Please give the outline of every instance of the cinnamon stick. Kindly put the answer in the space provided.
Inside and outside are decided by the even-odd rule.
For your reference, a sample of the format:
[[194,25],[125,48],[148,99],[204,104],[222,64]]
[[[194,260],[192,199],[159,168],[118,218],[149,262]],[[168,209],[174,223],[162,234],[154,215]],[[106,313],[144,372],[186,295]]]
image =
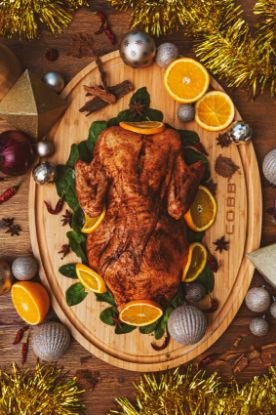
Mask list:
[[84,88],[88,95],[92,95],[96,96],[100,98],[104,101],[109,104],[114,104],[117,100],[116,96],[103,88],[104,87],[98,86],[90,86],[84,85]]

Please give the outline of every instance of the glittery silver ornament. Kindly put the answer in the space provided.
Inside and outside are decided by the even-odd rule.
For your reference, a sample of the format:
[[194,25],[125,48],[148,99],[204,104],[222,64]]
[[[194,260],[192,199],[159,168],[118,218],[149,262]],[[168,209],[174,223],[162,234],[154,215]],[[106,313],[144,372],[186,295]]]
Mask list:
[[276,186],[276,148],[272,150],[267,154],[266,154],[265,158],[264,158],[262,167],[263,173],[268,182],[275,186]]
[[70,333],[66,327],[62,324],[58,322],[49,322],[41,325],[36,328],[32,337],[32,347],[35,354],[39,359],[50,362],[56,361],[66,352],[70,345],[71,341]]
[[61,74],[57,72],[53,71],[51,71],[46,73],[45,73],[42,79],[43,82],[50,88],[56,92],[59,93],[63,90],[65,83],[63,78]]
[[27,256],[25,256],[19,257],[14,260],[12,264],[12,273],[16,279],[24,281],[25,280],[29,280],[35,277],[38,271],[38,263],[36,259],[31,255]]
[[39,163],[34,167],[32,171],[32,175],[36,183],[42,185],[46,183],[50,183],[54,181],[56,176],[56,167],[47,161],[42,161],[44,162]]
[[178,119],[182,122],[189,122],[193,120],[194,120],[195,114],[195,109],[193,105],[189,104],[181,104],[178,108],[177,113]]
[[48,157],[52,155],[54,153],[55,149],[54,143],[52,141],[44,140],[42,141],[38,141],[36,145],[37,152],[40,157]]
[[264,336],[268,333],[269,329],[269,325],[265,318],[259,317],[257,317],[252,319],[249,325],[249,329],[252,334],[259,337]]
[[233,125],[229,133],[230,138],[234,143],[238,144],[243,143],[249,141],[252,137],[252,128],[246,123],[242,121],[236,121]]
[[172,43],[167,42],[160,45],[157,50],[156,58],[156,62],[160,67],[165,68],[173,61],[179,56],[178,48]]
[[273,318],[276,319],[276,299],[274,299],[274,300],[270,307],[270,313]]
[[199,309],[194,306],[190,305],[182,305],[176,309],[172,312],[168,321],[168,330],[173,339],[180,343],[185,344],[194,344],[200,341],[203,337],[206,331],[207,327],[207,320],[203,312]]
[[120,47],[120,53],[121,57],[126,64],[134,68],[138,68],[145,67],[151,65],[154,59],[156,51],[156,46],[154,40],[149,35],[142,31],[134,30],[125,35],[121,42]]
[[271,300],[270,295],[266,288],[262,287],[254,287],[249,290],[245,298],[245,301],[246,305],[251,311],[259,313],[265,312],[269,307],[271,303]]
[[185,291],[186,291],[185,295],[185,299],[190,302],[197,302],[201,300],[206,294],[206,290],[204,286],[198,283],[190,283],[185,285]]

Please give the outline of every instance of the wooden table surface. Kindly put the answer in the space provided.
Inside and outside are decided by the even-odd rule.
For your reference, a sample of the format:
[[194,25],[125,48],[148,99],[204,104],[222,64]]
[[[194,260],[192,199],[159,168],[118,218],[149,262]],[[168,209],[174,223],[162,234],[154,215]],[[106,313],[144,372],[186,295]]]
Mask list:
[[[73,34],[80,32],[93,34],[99,24],[98,18],[90,11],[102,8],[109,14],[110,21],[119,39],[128,31],[130,20],[130,13],[118,13],[105,2],[101,1],[94,1],[91,10],[82,10],[78,11],[69,29],[57,36],[53,36],[47,32],[43,32],[40,39],[29,42],[21,42],[17,40],[4,41],[17,55],[25,66],[40,75],[49,70],[56,70],[62,72],[67,82],[81,69],[91,61],[90,57],[79,59],[67,56],[67,52]],[[139,379],[140,374],[112,367],[87,353],[77,342],[73,341],[70,349],[58,363],[74,372],[81,369],[89,369],[97,381],[95,389],[86,393],[85,400],[88,415],[103,415],[110,409],[115,407],[114,398],[121,395],[130,397],[134,394],[132,382]],[[254,133],[253,141],[260,167],[265,154],[271,149],[276,147],[276,112],[275,103],[267,93],[254,101],[249,99],[247,93],[239,90],[229,92],[245,121],[253,127]],[[20,236],[9,237],[0,229],[0,257],[5,257],[10,260],[17,255],[26,253],[31,251],[28,224],[27,204],[28,190],[28,177],[25,177],[24,183],[16,196],[0,208],[0,217],[14,216],[23,229]],[[243,339],[238,349],[245,350],[252,345],[261,345],[276,341],[276,321],[269,318],[271,325],[270,334],[262,338],[257,338],[249,333],[248,325],[253,314],[243,305],[229,328],[215,345],[207,353],[226,351],[230,349],[235,339],[241,335]],[[12,361],[20,364],[20,348],[12,345],[14,335],[22,323],[11,305],[10,295],[0,297],[0,367],[8,367]],[[276,194],[276,189],[271,187],[262,177],[262,182],[264,205],[262,247],[276,241],[276,226],[272,223],[271,218],[265,211],[273,205]],[[237,377],[242,383],[254,375],[264,373],[267,368],[258,361],[254,361]],[[182,54],[191,55],[191,44],[179,33],[159,40],[158,43],[167,40],[173,41],[179,48]],[[112,47],[105,36],[95,36],[95,49],[101,54],[106,54],[119,46]],[[54,47],[58,49],[60,54],[59,59],[55,62],[46,61],[45,54],[48,47]],[[251,10],[252,2],[248,0],[243,0],[246,18],[253,24],[253,18]],[[32,367],[37,360],[31,351],[26,365]],[[264,280],[256,273],[253,280],[252,285],[260,285]],[[229,376],[229,368],[223,365],[220,370],[224,376]],[[8,184],[0,182],[0,191],[4,190]],[[276,365],[276,350],[271,362]]]

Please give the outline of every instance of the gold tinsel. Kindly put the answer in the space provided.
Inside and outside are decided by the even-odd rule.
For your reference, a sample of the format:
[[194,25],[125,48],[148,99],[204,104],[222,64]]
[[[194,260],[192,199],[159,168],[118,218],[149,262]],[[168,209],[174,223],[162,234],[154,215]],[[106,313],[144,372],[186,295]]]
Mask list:
[[10,37],[16,35],[25,37],[28,39],[32,39],[38,36],[39,26],[40,23],[46,25],[52,33],[60,32],[67,26],[68,26],[72,19],[73,12],[82,6],[86,6],[89,4],[87,0],[0,0],[0,35]]
[[127,398],[121,398],[117,399],[120,409],[110,412],[110,414],[131,415],[274,415],[276,412],[276,367],[271,367],[268,375],[256,376],[249,382],[243,386],[239,386],[235,380],[232,380],[228,383],[223,383],[221,378],[217,373],[207,376],[203,370],[197,371],[190,366],[183,375],[177,370],[173,373],[162,374],[159,380],[155,375],[147,375],[143,377],[139,384],[134,385],[137,391],[136,404],[132,404]]
[[259,0],[253,10],[259,21],[258,26],[253,36],[246,21],[242,18],[243,12],[242,7],[233,0],[162,0],[158,1],[138,0],[109,0],[111,4],[121,10],[131,9],[133,17],[132,27],[141,26],[149,33],[158,36],[170,33],[182,29],[186,36],[194,39],[194,50],[197,56],[213,74],[223,79],[228,87],[242,87],[250,90],[253,96],[262,93],[266,89],[270,89],[271,95],[275,95],[276,74],[275,55],[276,23],[276,0]]
[[84,391],[79,389],[76,378],[69,378],[67,373],[63,370],[49,365],[41,365],[38,362],[34,370],[27,369],[19,370],[14,364],[12,368],[11,373],[0,370],[0,415],[78,415],[83,413],[84,407],[80,400],[80,396]]

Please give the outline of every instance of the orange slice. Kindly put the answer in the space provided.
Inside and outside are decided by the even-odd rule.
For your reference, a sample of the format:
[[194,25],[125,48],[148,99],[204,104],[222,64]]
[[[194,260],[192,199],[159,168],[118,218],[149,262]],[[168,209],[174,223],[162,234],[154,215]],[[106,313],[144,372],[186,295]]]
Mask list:
[[15,308],[20,317],[26,322],[31,325],[35,325],[41,323],[45,318],[49,309],[50,303],[49,295],[46,290],[41,284],[37,282],[27,281],[16,282],[12,287],[11,294],[12,301]]
[[200,99],[206,92],[209,86],[210,78],[208,73],[204,66],[194,59],[188,58],[180,58],[171,63],[166,70],[164,78],[164,83],[167,91],[174,100],[181,103],[192,103]]
[[85,214],[85,223],[81,230],[81,232],[85,234],[89,234],[96,230],[103,220],[104,220],[106,212],[106,209],[104,209],[100,215],[92,218]]
[[120,122],[120,127],[126,130],[127,130],[144,135],[151,135],[160,133],[164,131],[165,127],[164,123],[157,121],[144,121],[140,122]]
[[124,308],[120,311],[119,318],[122,322],[135,326],[145,326],[150,324],[156,321],[162,316],[163,312],[160,306],[156,303],[150,300],[135,300],[126,304]]
[[106,285],[103,279],[100,275],[90,268],[84,264],[78,263],[76,266],[76,272],[79,279],[83,286],[90,291],[92,291],[98,293],[103,293],[107,291]]
[[208,93],[196,103],[196,111],[195,120],[203,129],[211,131],[218,131],[222,130],[226,128],[230,125],[233,120],[235,113],[235,108],[233,103],[229,96],[225,93],[220,91],[212,91]]
[[211,227],[215,220],[217,212],[217,204],[215,198],[207,188],[203,186],[199,186],[199,188],[195,198],[190,208],[184,216],[184,218],[189,228],[197,232],[201,232],[206,230]]
[[205,246],[200,243],[193,243],[189,245],[187,260],[183,272],[183,278],[182,276],[183,281],[187,282],[191,282],[197,279],[197,277],[201,274],[204,269],[206,265],[208,255]]

